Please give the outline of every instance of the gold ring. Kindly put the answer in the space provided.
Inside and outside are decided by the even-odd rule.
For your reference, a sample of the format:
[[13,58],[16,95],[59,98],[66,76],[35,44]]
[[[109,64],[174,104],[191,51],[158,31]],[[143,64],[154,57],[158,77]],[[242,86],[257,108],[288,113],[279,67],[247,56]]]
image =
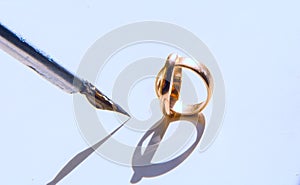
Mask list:
[[[167,59],[165,64],[158,74],[156,80],[156,93],[161,102],[162,110],[165,115],[173,115],[174,113],[182,115],[192,115],[200,112],[206,107],[208,103],[211,98],[213,91],[213,80],[212,76],[210,72],[206,66],[195,61],[189,58],[180,57],[176,54],[170,54]],[[182,67],[193,71],[200,76],[204,83],[207,90],[206,100],[197,104],[188,105],[184,105],[179,101],[181,84],[182,80]]]

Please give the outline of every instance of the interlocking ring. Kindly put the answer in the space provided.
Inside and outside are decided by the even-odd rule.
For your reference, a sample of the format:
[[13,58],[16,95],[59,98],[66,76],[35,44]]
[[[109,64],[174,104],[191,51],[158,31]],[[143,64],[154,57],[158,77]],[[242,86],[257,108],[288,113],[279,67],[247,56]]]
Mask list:
[[[170,54],[168,57],[164,66],[157,75],[155,87],[156,89],[156,93],[161,102],[161,106],[164,114],[169,116],[174,115],[193,115],[198,113],[202,111],[206,107],[208,103],[211,98],[213,91],[213,79],[211,74],[207,67],[202,64],[195,61],[189,58],[180,57],[176,54]],[[181,101],[179,101],[180,93],[182,78],[182,67],[193,71],[200,76],[204,83],[207,90],[206,100],[202,102],[196,104],[188,105],[183,105]]]

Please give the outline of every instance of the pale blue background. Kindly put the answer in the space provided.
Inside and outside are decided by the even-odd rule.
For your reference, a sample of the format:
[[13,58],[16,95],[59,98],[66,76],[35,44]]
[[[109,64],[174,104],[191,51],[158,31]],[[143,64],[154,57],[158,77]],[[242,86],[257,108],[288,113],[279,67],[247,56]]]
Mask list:
[[[62,63],[68,69],[76,71],[82,57],[94,41],[109,31],[122,25],[137,21],[150,20],[166,21],[183,27],[191,31],[206,43],[217,59],[225,80],[227,107],[222,129],[214,144],[205,152],[200,154],[196,152],[175,170],[163,176],[152,179],[143,179],[140,184],[197,184],[216,185],[220,184],[233,185],[298,185],[300,180],[300,52],[300,3],[295,0],[277,1],[181,1],[107,1],[99,2],[95,0],[55,1],[26,1],[0,0],[0,21],[17,32]],[[0,71],[1,93],[0,121],[1,125],[0,136],[0,164],[1,184],[44,184],[53,178],[63,165],[78,152],[87,147],[77,128],[73,110],[72,97],[54,87],[4,52],[0,51]],[[65,179],[60,184],[128,184],[132,174],[132,169],[113,164],[93,154],[89,159]]]

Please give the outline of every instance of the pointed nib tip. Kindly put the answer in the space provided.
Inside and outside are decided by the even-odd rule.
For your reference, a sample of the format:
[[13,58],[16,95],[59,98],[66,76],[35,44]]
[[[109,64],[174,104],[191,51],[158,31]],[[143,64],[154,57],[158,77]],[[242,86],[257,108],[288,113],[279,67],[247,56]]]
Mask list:
[[115,104],[114,111],[118,112],[129,117],[132,117],[122,108],[120,108],[122,107],[117,104]]
[[110,99],[100,91],[93,85],[90,83],[86,81],[85,81],[83,85],[82,90],[79,92],[84,95],[85,95],[88,100],[94,107],[98,109],[105,110],[114,111],[120,113],[129,117],[130,118],[131,116],[123,109],[117,104]]

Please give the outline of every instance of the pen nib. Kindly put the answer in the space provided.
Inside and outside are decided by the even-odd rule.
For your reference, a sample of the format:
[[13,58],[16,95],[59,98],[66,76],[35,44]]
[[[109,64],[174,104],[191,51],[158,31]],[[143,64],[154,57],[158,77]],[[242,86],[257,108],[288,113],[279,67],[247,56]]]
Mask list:
[[113,111],[118,112],[129,117],[131,117],[121,106],[113,102],[114,107]]
[[105,95],[93,85],[90,83],[86,81],[83,83],[83,87],[80,92],[80,93],[85,95],[88,100],[92,105],[98,109],[107,110],[117,112],[127,116],[130,117],[130,115],[119,105],[114,102]]

